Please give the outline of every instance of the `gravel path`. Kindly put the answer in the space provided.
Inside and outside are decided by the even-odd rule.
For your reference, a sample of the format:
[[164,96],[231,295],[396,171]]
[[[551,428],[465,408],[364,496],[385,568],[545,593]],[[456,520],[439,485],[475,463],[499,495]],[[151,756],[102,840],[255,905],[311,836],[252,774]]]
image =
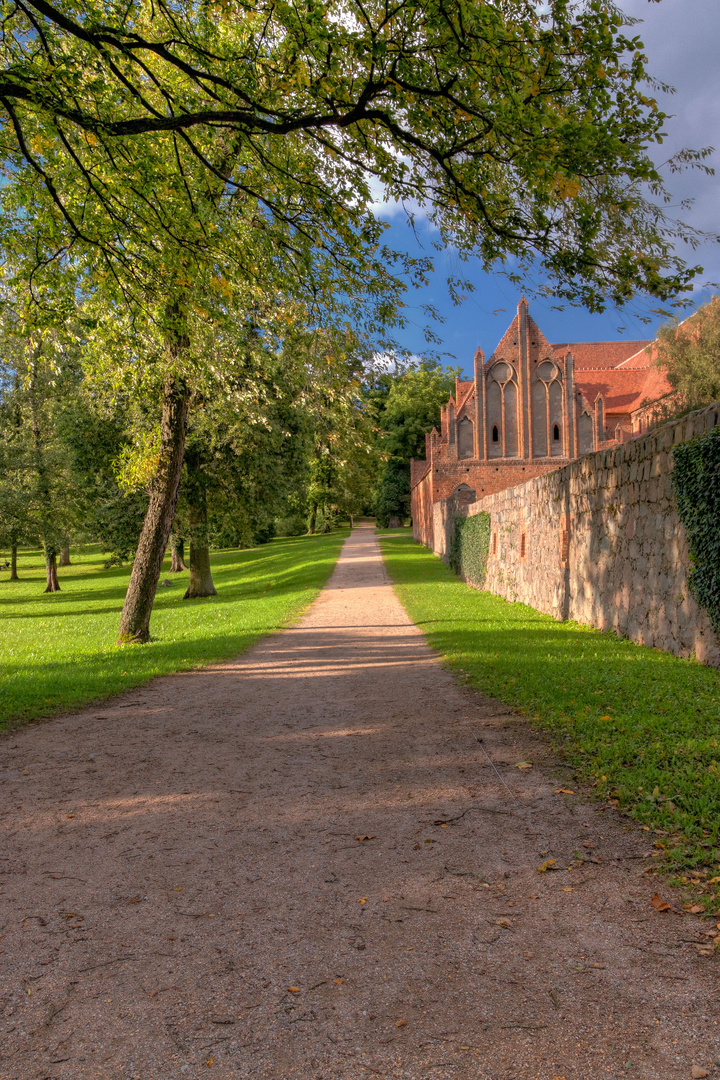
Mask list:
[[658,882],[645,874],[651,841],[617,815],[557,790],[569,787],[567,774],[545,745],[506,707],[459,686],[433,655],[388,586],[373,533],[356,529],[328,586],[300,624],[265,640],[235,661],[196,673],[175,674],[109,703],[17,732],[1,742],[3,846],[0,864],[0,1079],[5,1080],[198,1080],[202,1077],[352,1080],[369,1077],[451,1080],[597,1080],[625,1077],[664,1080],[690,1076],[693,1064],[720,1076],[717,956],[699,956],[700,920],[650,905]]

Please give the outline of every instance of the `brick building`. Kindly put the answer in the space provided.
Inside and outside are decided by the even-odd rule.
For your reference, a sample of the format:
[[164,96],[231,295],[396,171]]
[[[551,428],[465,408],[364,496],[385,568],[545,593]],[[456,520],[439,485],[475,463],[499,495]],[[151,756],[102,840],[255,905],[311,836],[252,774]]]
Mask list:
[[551,471],[586,453],[608,448],[643,431],[648,419],[648,402],[659,401],[671,392],[663,373],[651,365],[650,341],[550,344],[529,314],[527,299],[521,298],[515,318],[487,362],[479,349],[475,355],[474,380],[457,380],[455,395],[441,411],[441,430],[426,434],[426,460],[411,462],[411,510],[415,538],[432,548],[433,504],[453,495],[468,503]]

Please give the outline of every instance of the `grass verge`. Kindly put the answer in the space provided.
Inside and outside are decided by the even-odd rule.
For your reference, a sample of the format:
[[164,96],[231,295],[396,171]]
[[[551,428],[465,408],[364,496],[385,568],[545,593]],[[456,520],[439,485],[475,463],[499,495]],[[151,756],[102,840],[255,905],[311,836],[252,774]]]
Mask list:
[[198,667],[238,655],[261,637],[294,620],[316,596],[331,573],[348,530],[340,530],[330,535],[279,539],[255,549],[218,551],[211,558],[217,597],[183,601],[188,573],[168,575],[169,562],[165,564],[161,578],[169,577],[171,587],[159,587],[151,621],[152,640],[148,645],[119,647],[114,643],[131,568],[103,570],[103,558],[97,546],[72,549],[73,566],[59,570],[61,593],[44,594],[44,566],[40,552],[22,552],[19,558],[20,582],[10,583],[5,572],[0,581],[0,729],[108,697],[166,673]]
[[720,828],[720,671],[571,622],[559,622],[520,603],[514,604],[464,585],[441,561],[406,535],[388,533],[379,539],[388,570],[402,604],[449,666],[480,690],[511,705],[553,736],[553,745],[575,769],[578,779],[590,783],[598,796],[607,798],[655,833],[660,865],[681,885],[701,894],[708,909],[720,906],[719,832]]

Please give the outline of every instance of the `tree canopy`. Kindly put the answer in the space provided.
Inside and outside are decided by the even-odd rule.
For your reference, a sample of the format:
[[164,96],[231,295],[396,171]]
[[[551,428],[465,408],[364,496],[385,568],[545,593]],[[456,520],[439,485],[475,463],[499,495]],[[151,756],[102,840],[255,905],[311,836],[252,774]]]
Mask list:
[[[664,217],[662,180],[647,151],[652,142],[661,141],[664,116],[649,93],[642,44],[611,0],[554,0],[544,9],[529,0],[481,3],[470,0],[309,0],[301,5],[273,0],[130,0],[24,0],[5,7],[3,20],[4,70],[0,78],[1,144],[9,180],[3,199],[20,229],[29,210],[46,213],[43,257],[76,244],[135,273],[144,259],[175,248],[185,253],[220,252],[212,219],[221,200],[235,203],[244,245],[267,245],[266,274],[277,257],[302,265],[313,246],[352,271],[377,248],[380,231],[370,212],[375,182],[392,198],[426,205],[444,238],[485,264],[537,255],[557,292],[597,310],[609,297],[622,304],[639,289],[665,299],[684,287],[693,274],[673,253],[673,238],[692,233]],[[685,162],[703,155],[684,152]]]
[[675,319],[660,328],[657,338],[657,362],[666,372],[671,386],[678,396],[683,408],[690,409],[709,404],[720,399],[720,298],[714,298],[682,323]]

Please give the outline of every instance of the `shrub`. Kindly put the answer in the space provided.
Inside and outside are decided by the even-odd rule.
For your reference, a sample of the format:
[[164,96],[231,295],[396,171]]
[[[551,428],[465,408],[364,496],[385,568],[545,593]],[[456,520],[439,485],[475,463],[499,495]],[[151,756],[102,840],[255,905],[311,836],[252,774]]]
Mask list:
[[456,517],[454,533],[449,552],[449,562],[451,569],[469,583],[478,588],[484,588],[490,539],[490,514],[485,511],[469,517],[461,516]]

